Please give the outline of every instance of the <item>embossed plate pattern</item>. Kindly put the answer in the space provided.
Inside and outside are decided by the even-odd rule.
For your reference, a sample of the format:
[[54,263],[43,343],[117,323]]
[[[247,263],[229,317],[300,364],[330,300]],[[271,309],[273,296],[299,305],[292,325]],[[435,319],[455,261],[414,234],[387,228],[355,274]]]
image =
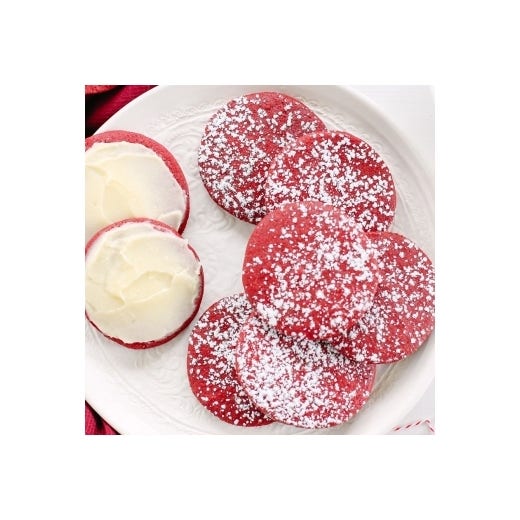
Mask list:
[[430,337],[417,353],[396,364],[378,367],[375,389],[364,409],[349,423],[327,430],[312,431],[276,424],[255,428],[234,427],[215,418],[201,406],[191,392],[186,375],[186,353],[189,334],[200,314],[219,298],[242,291],[241,266],[246,242],[254,226],[237,220],[222,210],[211,200],[198,176],[197,152],[204,127],[212,113],[232,98],[245,93],[266,90],[285,92],[303,101],[321,117],[329,128],[349,131],[367,141],[382,155],[394,177],[398,193],[396,216],[392,229],[414,239],[433,259],[434,251],[434,224],[433,175],[420,161],[405,139],[376,107],[364,98],[349,89],[332,86],[164,86],[155,88],[130,103],[102,126],[99,131],[121,129],[139,132],[154,138],[171,150],[179,162],[189,182],[191,198],[191,215],[184,234],[201,258],[206,280],[205,291],[200,310],[196,318],[182,334],[163,346],[142,351],[126,349],[107,340],[86,322],[86,399],[115,429],[124,434],[173,433],[256,434],[368,434],[387,433],[414,405],[423,394],[434,376],[434,335]]

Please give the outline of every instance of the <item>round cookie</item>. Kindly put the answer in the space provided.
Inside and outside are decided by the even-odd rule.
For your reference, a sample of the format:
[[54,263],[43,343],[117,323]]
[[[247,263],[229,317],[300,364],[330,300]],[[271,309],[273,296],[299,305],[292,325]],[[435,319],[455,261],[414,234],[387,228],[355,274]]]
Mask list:
[[86,242],[90,239],[96,231],[114,222],[130,218],[148,218],[161,221],[182,233],[186,225],[190,210],[188,184],[180,166],[171,152],[158,142],[144,135],[133,132],[119,130],[105,132],[93,135],[85,140],[85,228]]
[[242,278],[245,292],[260,317],[268,324],[281,333],[313,340],[336,341],[344,336],[370,306],[378,283],[378,271],[376,255],[371,242],[358,224],[341,210],[328,204],[315,201],[306,201],[298,203],[288,203],[271,212],[256,226],[247,244],[244,258]]
[[85,261],[85,278],[86,318],[106,337],[128,348],[143,349],[158,346],[174,338],[188,325],[197,313],[202,297],[204,284],[202,267],[198,256],[185,239],[172,228],[161,222],[142,218],[117,222],[101,230],[87,243]]
[[396,205],[396,191],[390,171],[380,156],[363,140],[346,132],[332,131],[305,135],[286,147],[273,161],[267,173],[265,188],[265,202],[268,212],[287,201],[318,200],[342,208],[368,231],[386,231],[393,221]]
[[293,338],[279,334],[273,329],[268,327],[253,314],[242,327],[236,349],[236,361],[238,378],[245,390],[257,407],[278,422],[306,428],[325,428],[335,426],[347,421],[361,409],[368,398],[374,383],[375,373],[375,366],[350,360],[338,352],[328,344]]
[[371,307],[348,333],[347,340],[339,347],[339,351],[355,360],[376,363],[389,363],[398,361],[415,352],[430,335],[434,327],[434,301],[435,279],[434,267],[428,256],[409,239],[396,233],[384,232],[370,234],[380,255],[380,265],[381,281],[376,293]]
[[302,134],[326,129],[325,124],[303,103],[285,94],[273,92],[260,92],[244,95],[232,100],[212,116],[206,127],[200,144],[198,161],[201,178],[211,198],[225,210],[239,219],[256,225],[266,213],[264,198],[264,188],[266,173],[273,158],[286,146]]
[[202,405],[221,420],[237,426],[262,426],[273,422],[255,407],[237,380],[235,365],[235,349],[240,329],[250,314],[252,309],[244,294],[238,294],[220,299],[206,310],[192,330],[189,340],[187,362],[188,378],[192,391]]

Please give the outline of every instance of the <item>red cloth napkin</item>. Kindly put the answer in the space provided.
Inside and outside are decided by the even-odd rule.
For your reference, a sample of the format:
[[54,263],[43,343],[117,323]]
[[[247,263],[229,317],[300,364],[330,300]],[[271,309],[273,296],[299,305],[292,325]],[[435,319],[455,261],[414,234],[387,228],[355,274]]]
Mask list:
[[[131,85],[123,86],[101,85],[90,85],[85,87],[85,137],[89,137],[109,118],[129,102],[140,95],[154,87],[153,85]],[[85,435],[110,435],[119,434],[99,416],[87,402],[85,402]]]
[[[91,135],[109,118],[129,102],[138,96],[151,89],[153,85],[104,86],[98,85],[94,86],[92,85],[85,91],[94,93],[85,94],[85,133],[87,138]],[[99,88],[101,87],[112,87],[110,88]]]
[[106,422],[95,411],[86,401],[85,404],[85,435],[117,435],[118,433]]

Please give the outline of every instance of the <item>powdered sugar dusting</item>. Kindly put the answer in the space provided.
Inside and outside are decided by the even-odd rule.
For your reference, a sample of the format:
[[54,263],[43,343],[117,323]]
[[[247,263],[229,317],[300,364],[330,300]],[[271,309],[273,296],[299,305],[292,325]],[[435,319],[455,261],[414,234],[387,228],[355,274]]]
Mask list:
[[358,225],[340,209],[314,200],[300,203],[288,203],[266,216],[253,232],[247,245],[243,267],[243,282],[246,293],[258,314],[265,322],[280,332],[302,338],[331,341],[345,335],[347,331],[370,306],[378,283],[376,258],[372,244]]
[[267,174],[265,193],[266,206],[269,211],[288,201],[317,200],[343,208],[351,216],[362,225],[365,231],[386,231],[393,221],[396,204],[396,193],[394,183],[389,170],[380,156],[366,142],[346,132],[321,132],[315,134],[305,135],[284,149],[273,161]]
[[376,293],[372,306],[355,326],[349,332],[347,341],[341,346],[340,351],[355,360],[376,363],[388,363],[398,361],[415,352],[432,332],[434,325],[435,299],[435,276],[432,262],[423,251],[409,239],[395,233],[386,232],[370,234],[380,255],[381,283]]
[[233,100],[213,115],[206,127],[199,150],[199,166],[201,178],[212,198],[228,212],[240,219],[255,224],[266,214],[264,198],[264,187],[267,170],[274,156],[284,147],[303,134],[318,131],[325,130],[325,125],[311,110],[298,100],[284,94],[271,92],[262,92],[242,96]]
[[199,402],[217,417],[231,424],[242,426],[260,426],[273,422],[255,407],[237,380],[235,368],[235,348],[240,328],[251,312],[251,307],[243,293],[221,299],[210,307],[202,316],[192,331],[189,341],[187,364],[188,378],[192,389]]
[[354,362],[339,353],[328,344],[293,338],[279,334],[273,329],[268,327],[253,314],[245,323],[240,333],[236,353],[237,373],[240,381],[254,403],[276,420],[283,423],[306,428],[325,428],[337,425],[349,420],[354,414],[360,410],[368,398],[374,381],[375,369],[373,365]]

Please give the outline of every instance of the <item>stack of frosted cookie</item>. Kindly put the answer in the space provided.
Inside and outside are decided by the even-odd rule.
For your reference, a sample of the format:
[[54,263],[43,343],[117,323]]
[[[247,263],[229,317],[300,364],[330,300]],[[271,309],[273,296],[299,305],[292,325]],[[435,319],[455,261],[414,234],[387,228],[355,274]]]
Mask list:
[[325,428],[345,423],[364,406],[373,387],[377,365],[397,362],[417,351],[434,328],[434,267],[425,253],[408,238],[391,231],[396,205],[396,192],[391,172],[379,154],[366,142],[350,133],[329,129],[304,103],[282,93],[260,92],[234,99],[214,114],[206,126],[199,150],[199,174],[212,199],[233,216],[255,225],[244,252],[242,279],[244,293],[227,296],[209,307],[192,330],[188,349],[187,370],[191,387],[199,402],[220,419],[239,426],[261,426],[275,421],[305,428]]
[[203,292],[203,270],[197,254],[182,235],[189,216],[189,191],[184,173],[172,153],[153,139],[138,133],[123,131],[109,131],[87,138],[85,145],[85,229],[86,251],[85,280],[86,318],[106,337],[126,347],[137,349],[154,347],[165,343],[181,332],[195,316],[199,308]]

